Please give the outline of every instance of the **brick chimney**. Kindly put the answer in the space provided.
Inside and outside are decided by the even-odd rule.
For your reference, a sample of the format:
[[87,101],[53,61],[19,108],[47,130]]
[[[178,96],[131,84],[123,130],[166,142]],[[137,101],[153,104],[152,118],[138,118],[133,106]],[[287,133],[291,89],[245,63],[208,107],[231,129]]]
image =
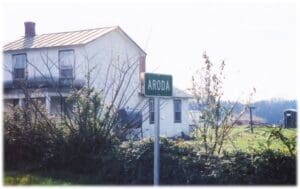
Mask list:
[[146,66],[145,61],[146,57],[145,56],[141,56],[139,59],[139,69],[140,73],[142,73],[146,71]]
[[146,56],[142,56],[140,57],[139,58],[139,66],[140,82],[140,93],[144,93],[144,74],[146,71]]
[[35,30],[35,23],[33,22],[24,22],[25,28],[25,37],[34,37],[36,35]]

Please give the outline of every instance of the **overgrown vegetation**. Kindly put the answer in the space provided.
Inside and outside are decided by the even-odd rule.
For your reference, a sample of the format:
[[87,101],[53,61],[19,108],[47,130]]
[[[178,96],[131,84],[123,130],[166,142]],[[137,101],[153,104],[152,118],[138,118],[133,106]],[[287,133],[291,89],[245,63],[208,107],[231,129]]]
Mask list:
[[[115,166],[120,165],[118,150],[119,141],[118,137],[113,134],[111,124],[116,124],[111,122],[115,120],[109,113],[109,111],[100,109],[105,107],[101,107],[98,102],[99,94],[84,88],[79,92],[75,93],[77,100],[77,106],[74,106],[74,110],[71,118],[62,117],[58,120],[54,118],[50,118],[46,113],[35,111],[37,106],[33,106],[29,103],[25,108],[12,107],[12,111],[6,114],[4,119],[5,133],[5,169],[34,170],[65,170],[80,174],[96,174],[100,177],[108,180],[120,174],[107,166],[105,170],[106,165],[111,163]],[[104,111],[104,116],[98,116],[100,111]],[[44,109],[40,105],[37,109]]]
[[[134,142],[126,140],[126,136],[133,127],[121,124],[118,120],[118,110],[125,106],[128,99],[123,98],[125,92],[121,90],[124,80],[123,76],[135,65],[127,65],[125,71],[120,76],[119,84],[116,84],[111,103],[104,102],[106,91],[96,91],[89,85],[80,89],[74,90],[68,101],[74,102],[71,113],[62,113],[56,117],[49,116],[44,106],[38,100],[34,100],[28,95],[24,107],[11,107],[4,116],[4,148],[5,184],[100,184],[149,185],[153,183],[153,141],[149,139]],[[211,184],[296,184],[296,137],[285,135],[282,130],[275,129],[267,130],[261,135],[249,134],[252,141],[257,137],[264,138],[261,145],[251,147],[251,140],[248,144],[247,150],[241,150],[235,141],[247,132],[236,133],[232,132],[236,129],[232,120],[231,110],[225,111],[220,107],[221,87],[221,80],[216,76],[205,73],[209,80],[214,80],[210,85],[206,85],[206,94],[203,98],[208,106],[203,112],[204,120],[204,127],[199,126],[194,140],[186,141],[180,139],[173,141],[162,137],[160,141],[160,180],[162,185]],[[281,143],[284,150],[272,149],[272,143]],[[196,90],[194,95],[199,95],[198,101],[203,97]],[[207,56],[206,58],[207,68],[211,66]]]
[[[23,106],[13,106],[7,109],[4,118],[5,142],[5,170],[17,170],[30,171],[41,170],[50,171],[54,170],[59,171],[68,171],[77,174],[92,174],[103,180],[103,183],[114,183],[114,179],[119,176],[122,165],[119,145],[121,141],[136,128],[136,124],[131,124],[130,120],[125,123],[121,123],[119,117],[119,111],[126,107],[131,97],[137,93],[138,85],[132,84],[138,70],[138,59],[127,59],[121,62],[117,59],[113,59],[108,66],[103,78],[104,80],[100,87],[96,90],[90,75],[95,74],[95,67],[90,65],[92,58],[85,56],[87,65],[84,85],[77,87],[73,82],[65,82],[63,87],[56,81],[51,69],[47,69],[49,73],[41,73],[38,67],[35,67],[36,71],[40,73],[44,80],[49,81],[51,90],[55,91],[56,98],[60,99],[60,108],[57,108],[55,115],[50,116],[45,107],[46,102],[42,103],[34,96],[42,96],[45,102],[49,97],[45,97],[40,93],[43,89],[30,87],[30,81],[26,80],[21,80],[15,85],[25,97]],[[47,68],[53,67],[56,63],[51,61],[46,61],[49,57],[46,56],[41,63]],[[141,100],[135,105],[134,110],[139,111],[143,111],[143,101]],[[67,90],[68,98],[63,95]],[[110,167],[106,165],[114,165],[114,167]]]
[[[121,142],[115,137],[111,138],[104,149],[102,146],[104,142],[89,134],[85,139],[77,127],[77,132],[68,132],[55,122],[45,123],[38,113],[16,108],[13,114],[5,114],[5,120],[5,184],[11,185],[20,184],[24,185],[31,184],[55,185],[60,184],[126,184],[151,185],[153,181],[153,142],[149,139],[133,142]],[[207,184],[296,184],[295,132],[289,132],[274,128],[256,128],[253,135],[244,127],[240,127],[233,130],[232,137],[237,140],[224,145],[227,150],[235,144],[236,148],[226,151],[219,155],[209,155],[198,149],[197,142],[180,140],[172,141],[161,137],[160,178],[162,185]],[[251,147],[237,145],[244,140],[241,140],[256,136],[257,143]],[[30,113],[31,118],[26,126],[23,117]],[[272,148],[271,144],[278,144],[281,148]]]
[[12,107],[10,112],[6,113],[4,116],[4,151],[5,169],[13,169],[30,170],[34,168],[41,168],[45,167],[52,158],[57,156],[60,152],[60,149],[64,141],[64,137],[62,127],[57,126],[52,119],[44,119],[43,107],[40,107],[40,112],[36,111],[34,106],[30,103],[28,103],[25,108]]
[[[230,184],[277,184],[294,185],[296,182],[296,163],[295,156],[290,156],[279,151],[270,150],[266,149],[258,153],[251,153],[235,151],[229,153],[225,153],[221,156],[208,156],[198,151],[194,148],[192,143],[179,140],[177,141],[171,141],[161,137],[160,176],[161,184],[164,185],[198,185],[211,184],[215,185]],[[107,176],[87,173],[83,174],[68,172],[66,170],[41,172],[37,170],[32,171],[32,175],[23,173],[23,181],[19,180],[19,184],[30,184],[24,181],[25,178],[31,179],[33,184],[46,184],[43,180],[52,178],[52,184],[61,184],[65,183],[80,184],[124,184],[151,185],[153,181],[153,141],[147,139],[134,142],[124,142],[120,145],[119,164],[115,162],[108,162],[98,168],[106,171]],[[11,181],[12,178],[5,180],[6,184],[17,184],[17,181]],[[40,183],[33,179],[35,177],[42,178]],[[12,177],[10,173],[6,178]],[[63,180],[65,182],[58,182]]]
[[[47,123],[41,118],[41,114],[29,110],[34,107],[27,106],[27,109],[15,108],[11,114],[6,114],[4,119],[5,133],[5,184],[11,185],[20,184],[24,185],[33,184],[53,185],[62,184],[128,184],[151,185],[153,181],[153,142],[149,139],[134,142],[130,141],[122,142],[112,134],[108,137],[106,142],[98,135],[93,135],[93,129],[82,131],[81,125],[75,126],[72,132],[61,126],[54,120],[49,119]],[[277,129],[270,128],[253,134],[260,138],[261,143],[281,143],[281,150],[272,149],[267,145],[253,146],[253,150],[245,151],[238,147],[230,151],[226,151],[219,155],[207,154],[200,150],[197,142],[180,140],[172,141],[161,137],[160,178],[162,185],[182,185],[189,184],[193,185],[208,184],[296,184],[295,136]],[[235,140],[254,136],[244,128],[234,128]],[[229,150],[230,142],[224,147]],[[30,115],[30,119],[24,118]]]

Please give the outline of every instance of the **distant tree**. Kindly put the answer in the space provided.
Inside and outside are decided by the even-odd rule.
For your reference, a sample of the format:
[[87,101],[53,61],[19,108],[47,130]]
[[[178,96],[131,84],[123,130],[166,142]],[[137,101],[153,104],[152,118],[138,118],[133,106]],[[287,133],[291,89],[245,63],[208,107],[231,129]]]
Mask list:
[[272,124],[282,124],[283,117],[283,113],[285,109],[296,109],[297,105],[296,100],[273,99],[272,99],[268,100],[264,100],[255,102],[254,105],[256,108],[254,112],[256,116],[261,117],[265,119],[267,123]]

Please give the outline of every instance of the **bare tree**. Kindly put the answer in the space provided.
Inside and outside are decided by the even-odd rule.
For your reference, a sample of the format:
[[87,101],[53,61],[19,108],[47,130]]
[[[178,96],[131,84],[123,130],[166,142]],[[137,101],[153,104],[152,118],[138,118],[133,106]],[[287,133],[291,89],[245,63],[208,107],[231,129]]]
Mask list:
[[203,55],[204,63],[200,70],[199,69],[192,78],[192,87],[190,90],[193,95],[197,105],[201,110],[201,114],[200,119],[194,119],[195,123],[195,128],[194,133],[198,146],[201,150],[204,146],[204,150],[207,155],[213,155],[216,153],[220,153],[224,145],[224,141],[231,141],[230,137],[230,133],[232,129],[241,116],[246,112],[247,103],[241,112],[236,115],[234,111],[238,102],[237,102],[232,106],[228,108],[224,107],[221,100],[223,95],[223,91],[222,86],[223,86],[225,62],[223,60],[218,70],[213,70],[213,65],[208,56],[204,53]]
[[[132,134],[141,135],[141,120],[143,121],[148,118],[147,110],[148,104],[144,98],[139,98],[137,94],[140,88],[138,79],[139,77],[138,71],[139,65],[139,57],[127,57],[121,63],[120,58],[112,57],[110,62],[106,62],[106,69],[104,79],[100,82],[101,86],[95,85],[95,80],[99,79],[94,76],[100,73],[96,73],[99,69],[100,64],[90,64],[97,55],[88,56],[88,53],[84,54],[86,74],[84,83],[79,88],[76,84],[74,80],[66,86],[61,85],[59,78],[53,72],[54,69],[59,69],[59,62],[51,59],[46,51],[40,54],[42,61],[38,64],[42,64],[45,69],[41,70],[39,66],[34,62],[27,61],[28,65],[32,66],[36,72],[40,75],[43,84],[32,87],[30,81],[26,78],[18,83],[18,87],[20,87],[26,99],[26,104],[32,104],[31,108],[36,112],[40,112],[43,118],[49,122],[49,125],[53,125],[51,120],[44,109],[32,99],[37,95],[46,98],[51,98],[48,96],[43,96],[41,91],[46,90],[43,87],[51,88],[62,102],[61,106],[69,105],[68,113],[64,112],[62,107],[56,111],[55,119],[67,127],[69,132],[85,132],[89,131],[93,133],[102,133],[105,138],[110,137],[110,135],[114,135],[119,138],[123,139]],[[136,105],[132,106],[130,110],[126,115],[130,118],[125,122],[120,122],[120,110],[126,110],[133,98],[135,98]]]

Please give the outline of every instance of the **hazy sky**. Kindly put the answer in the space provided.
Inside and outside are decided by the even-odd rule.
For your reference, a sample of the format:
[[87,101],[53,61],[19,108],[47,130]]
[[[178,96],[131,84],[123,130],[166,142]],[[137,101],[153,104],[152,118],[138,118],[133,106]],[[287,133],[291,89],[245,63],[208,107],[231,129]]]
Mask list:
[[231,99],[248,94],[254,86],[257,90],[254,100],[276,97],[291,99],[296,98],[297,88],[296,53],[297,43],[296,6],[292,3],[273,3],[269,2],[261,3],[237,3],[221,2],[209,3],[205,2],[157,3],[83,3],[87,1],[73,3],[69,2],[59,3],[9,3],[2,3],[2,15],[3,23],[2,30],[4,43],[10,42],[24,35],[24,21],[36,21],[36,34],[77,30],[107,26],[118,25],[147,52],[147,71],[160,73],[173,74],[174,85],[184,90],[190,86],[192,73],[203,63],[202,55],[205,50],[212,62],[218,64],[224,59],[226,63],[225,97]]

